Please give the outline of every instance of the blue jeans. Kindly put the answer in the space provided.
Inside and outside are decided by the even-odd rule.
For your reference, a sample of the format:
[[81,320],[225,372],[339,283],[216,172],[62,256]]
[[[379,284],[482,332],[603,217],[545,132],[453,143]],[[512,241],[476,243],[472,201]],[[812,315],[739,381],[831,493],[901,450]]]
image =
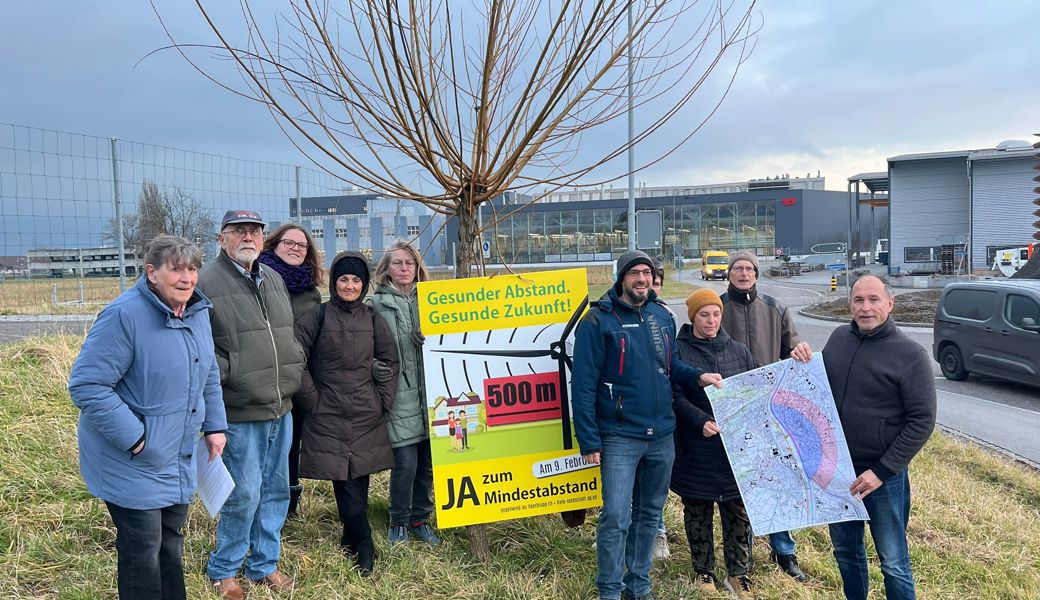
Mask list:
[[221,511],[217,528],[216,547],[210,554],[207,570],[210,579],[234,578],[245,560],[245,574],[249,579],[258,580],[276,571],[280,553],[280,538],[289,503],[288,463],[287,457],[292,435],[292,413],[277,420],[228,423],[226,432],[227,442],[222,458],[235,482],[235,487]]
[[602,438],[601,468],[603,507],[599,518],[597,538],[597,569],[596,584],[601,599],[618,599],[624,589],[637,597],[649,594],[651,590],[650,574],[652,552],[660,516],[668,491],[674,454],[674,442],[671,434],[652,441],[608,435]]
[[769,534],[769,545],[774,553],[781,556],[787,556],[795,554],[796,550],[796,546],[795,541],[790,532],[785,531]]
[[[911,497],[908,472],[904,470],[884,481],[881,486],[863,499],[870,519],[869,525],[880,562],[885,584],[886,596],[889,600],[911,600],[916,598],[906,537],[906,530],[909,518]],[[843,580],[845,596],[850,600],[866,600],[869,586],[867,561],[864,543],[864,521],[849,521],[829,525],[834,554]]]

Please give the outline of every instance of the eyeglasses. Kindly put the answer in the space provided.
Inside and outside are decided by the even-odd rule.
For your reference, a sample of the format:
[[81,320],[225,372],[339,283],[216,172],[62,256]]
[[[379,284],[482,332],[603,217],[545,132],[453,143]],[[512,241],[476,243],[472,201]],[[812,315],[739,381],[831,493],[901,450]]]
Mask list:
[[637,277],[650,277],[653,272],[649,269],[631,269],[625,273],[626,278],[630,276]]
[[224,233],[230,233],[241,239],[247,235],[254,237],[260,237],[263,233],[262,227],[254,225],[249,227],[238,225],[239,226],[229,227],[223,230]]
[[407,266],[408,267],[416,267],[416,262],[412,260],[394,260],[390,263],[393,268],[399,268]]
[[284,245],[288,249],[293,250],[298,249],[303,251],[307,251],[308,245],[306,242],[299,242],[285,238],[283,238],[278,242]]
[[730,270],[734,272],[754,272],[756,268],[749,266],[733,266]]

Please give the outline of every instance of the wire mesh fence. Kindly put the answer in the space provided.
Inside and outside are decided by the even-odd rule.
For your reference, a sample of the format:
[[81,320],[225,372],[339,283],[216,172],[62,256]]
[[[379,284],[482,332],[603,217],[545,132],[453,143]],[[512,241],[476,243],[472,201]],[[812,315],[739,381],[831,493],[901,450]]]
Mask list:
[[[292,165],[234,158],[137,142],[0,123],[0,315],[60,315],[93,313],[134,281],[141,268],[141,225],[147,202],[160,200],[167,209],[166,231],[192,238],[210,257],[216,252],[215,235],[223,212],[236,207],[258,211],[272,226],[289,220],[292,203],[299,198],[336,196],[346,191],[343,182],[323,172]],[[122,256],[118,249],[120,233],[124,239]]]

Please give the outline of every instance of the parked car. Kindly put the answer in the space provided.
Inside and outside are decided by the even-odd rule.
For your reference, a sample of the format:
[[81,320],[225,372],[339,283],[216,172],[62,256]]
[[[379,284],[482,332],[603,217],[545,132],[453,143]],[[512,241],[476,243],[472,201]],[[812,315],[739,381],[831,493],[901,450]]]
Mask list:
[[728,274],[729,253],[721,251],[705,251],[702,257],[702,279],[706,280],[715,278],[726,279]]
[[945,377],[956,381],[965,379],[970,373],[1040,386],[1040,280],[993,280],[954,283],[945,287],[939,301],[934,322],[933,355]]

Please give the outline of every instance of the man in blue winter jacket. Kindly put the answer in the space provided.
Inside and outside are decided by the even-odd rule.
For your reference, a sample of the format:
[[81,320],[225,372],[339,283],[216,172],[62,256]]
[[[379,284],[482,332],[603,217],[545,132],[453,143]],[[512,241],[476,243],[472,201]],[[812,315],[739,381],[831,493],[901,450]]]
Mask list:
[[594,302],[576,330],[572,384],[572,402],[576,435],[584,459],[601,466],[603,504],[597,534],[597,584],[600,600],[653,599],[649,576],[651,557],[659,518],[667,495],[674,454],[675,417],[672,408],[671,382],[689,386],[722,385],[719,373],[706,373],[681,361],[674,343],[676,327],[670,314],[652,290],[653,264],[649,256],[639,251],[628,251],[617,260],[617,281],[602,300]]

